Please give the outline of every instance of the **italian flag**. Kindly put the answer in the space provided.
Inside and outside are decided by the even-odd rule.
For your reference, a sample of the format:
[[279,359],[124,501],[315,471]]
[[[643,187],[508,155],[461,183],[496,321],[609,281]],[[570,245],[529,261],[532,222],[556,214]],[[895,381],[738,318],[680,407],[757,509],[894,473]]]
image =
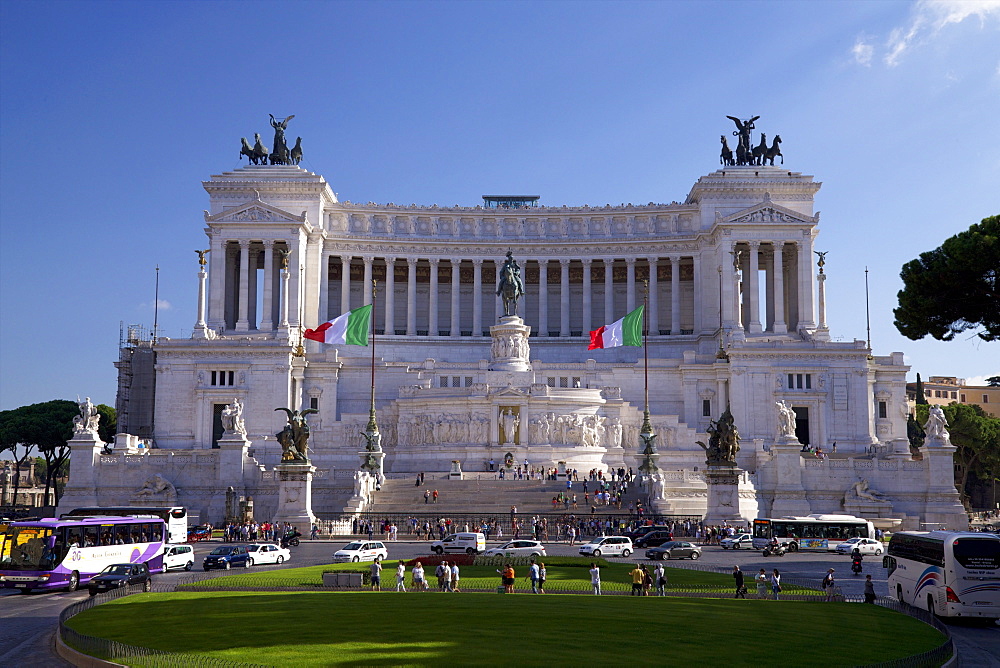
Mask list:
[[319,326],[315,329],[306,329],[304,333],[305,338],[329,344],[341,344],[367,346],[369,329],[371,320],[372,305],[370,304],[353,310]]
[[611,324],[603,326],[596,330],[590,332],[591,343],[587,349],[599,349],[623,346],[642,346],[642,327],[644,306],[640,306],[619,320]]

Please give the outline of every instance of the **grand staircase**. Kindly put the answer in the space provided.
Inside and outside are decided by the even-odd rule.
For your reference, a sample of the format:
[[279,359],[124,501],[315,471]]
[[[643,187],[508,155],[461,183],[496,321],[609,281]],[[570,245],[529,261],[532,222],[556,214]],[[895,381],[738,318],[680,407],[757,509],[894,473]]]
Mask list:
[[[577,515],[591,515],[590,505],[584,502],[583,482],[574,482],[571,489],[567,489],[566,481],[553,481],[496,479],[493,474],[467,474],[466,480],[451,480],[444,474],[427,475],[423,486],[416,486],[414,477],[403,480],[386,480],[380,491],[375,493],[374,500],[365,510],[373,514],[397,515],[431,513],[445,516],[475,514],[508,515],[512,505],[517,507],[518,515],[546,513],[573,513]],[[621,515],[628,512],[628,504],[644,497],[644,492],[634,483],[625,495],[620,512],[616,507],[597,507],[596,515]],[[574,508],[571,502],[568,509],[561,503],[553,507],[552,498],[563,492],[572,498],[575,493],[578,507]],[[437,504],[432,498],[425,504],[424,491],[438,491]],[[591,504],[597,483],[588,482]]]

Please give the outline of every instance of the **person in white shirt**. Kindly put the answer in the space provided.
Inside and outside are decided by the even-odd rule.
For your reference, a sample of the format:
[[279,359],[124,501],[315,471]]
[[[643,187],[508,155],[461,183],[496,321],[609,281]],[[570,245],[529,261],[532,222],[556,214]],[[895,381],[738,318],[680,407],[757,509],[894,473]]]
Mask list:
[[441,567],[441,583],[443,592],[447,592],[451,591],[451,570],[447,562],[442,562]]
[[593,591],[594,595],[601,595],[601,591],[600,570],[596,563],[592,563],[590,571]]
[[418,591],[428,589],[424,575],[424,571],[421,562],[417,562],[412,569],[412,577],[413,585]]
[[654,580],[657,587],[657,591],[660,596],[665,596],[665,591],[666,579],[664,567],[662,564],[658,564],[654,572]]
[[406,592],[407,590],[405,584],[405,566],[403,561],[399,561],[397,566],[396,575],[397,587],[396,591],[399,592],[399,591]]
[[458,585],[460,578],[460,571],[457,562],[452,562],[451,569],[451,590],[454,592],[460,592]]

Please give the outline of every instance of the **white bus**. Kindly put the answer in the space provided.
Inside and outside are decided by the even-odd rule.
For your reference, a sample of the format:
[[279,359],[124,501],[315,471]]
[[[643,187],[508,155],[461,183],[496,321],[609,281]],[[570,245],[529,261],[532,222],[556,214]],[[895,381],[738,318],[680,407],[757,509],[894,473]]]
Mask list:
[[188,537],[187,510],[183,507],[83,507],[74,509],[59,516],[66,519],[86,517],[116,516],[141,518],[146,517],[154,517],[162,519],[167,524],[168,543],[187,543]]
[[870,521],[850,515],[830,514],[814,514],[804,517],[760,518],[753,521],[753,548],[763,550],[774,538],[791,551],[806,550],[834,551],[839,544],[852,538],[875,538],[875,529]]
[[928,532],[898,532],[891,537],[887,555],[883,559],[883,566],[888,569],[889,590],[898,600],[945,617],[978,617],[1000,619],[1000,535],[972,532],[932,531]]

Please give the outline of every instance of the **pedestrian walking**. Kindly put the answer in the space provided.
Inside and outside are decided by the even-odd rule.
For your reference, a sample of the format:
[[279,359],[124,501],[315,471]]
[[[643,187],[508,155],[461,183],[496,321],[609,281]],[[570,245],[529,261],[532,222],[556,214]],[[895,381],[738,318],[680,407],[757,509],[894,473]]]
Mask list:
[[766,598],[769,585],[769,580],[767,575],[765,569],[761,568],[755,579],[757,587],[757,596],[761,599]]
[[540,563],[539,570],[538,588],[540,594],[545,594],[544,587],[547,576],[546,568],[544,563]]
[[771,588],[774,600],[779,600],[779,595],[782,590],[780,582],[781,578],[779,571],[775,568],[772,572],[770,579]]
[[834,573],[834,569],[830,568],[827,573],[822,582],[822,588],[825,594],[825,600],[831,603],[834,599],[834,590],[835,584]]
[[527,578],[530,580],[532,593],[538,594],[539,567],[533,557],[530,561],[529,572]]
[[596,563],[591,562],[590,572],[593,592],[596,595],[601,595],[601,587],[600,570]]
[[370,567],[371,579],[371,587],[373,591],[380,591],[380,576],[382,568],[380,560],[377,556]]
[[460,572],[459,567],[457,561],[453,561],[451,564],[451,590],[456,593],[460,591],[458,584],[460,579]]
[[734,566],[733,575],[735,582],[736,592],[734,598],[741,598],[745,599],[747,590],[744,583],[744,577],[743,573],[738,565]]
[[417,561],[412,569],[412,581],[414,588],[418,591],[422,591],[427,589],[424,570],[421,562]]
[[875,604],[876,596],[871,575],[867,573],[864,588],[864,593],[865,603],[871,604]]
[[429,503],[430,493],[430,491],[425,489],[425,491],[423,495],[424,499],[424,503],[427,504]]
[[437,504],[439,494],[437,490],[435,488],[432,493],[433,503]]
[[641,596],[644,578],[644,572],[638,563],[635,568],[630,573],[632,580],[632,586],[630,594],[632,596]]
[[656,582],[657,590],[659,596],[665,596],[665,586],[667,582],[664,566],[660,562],[657,566],[654,572],[654,578]]

